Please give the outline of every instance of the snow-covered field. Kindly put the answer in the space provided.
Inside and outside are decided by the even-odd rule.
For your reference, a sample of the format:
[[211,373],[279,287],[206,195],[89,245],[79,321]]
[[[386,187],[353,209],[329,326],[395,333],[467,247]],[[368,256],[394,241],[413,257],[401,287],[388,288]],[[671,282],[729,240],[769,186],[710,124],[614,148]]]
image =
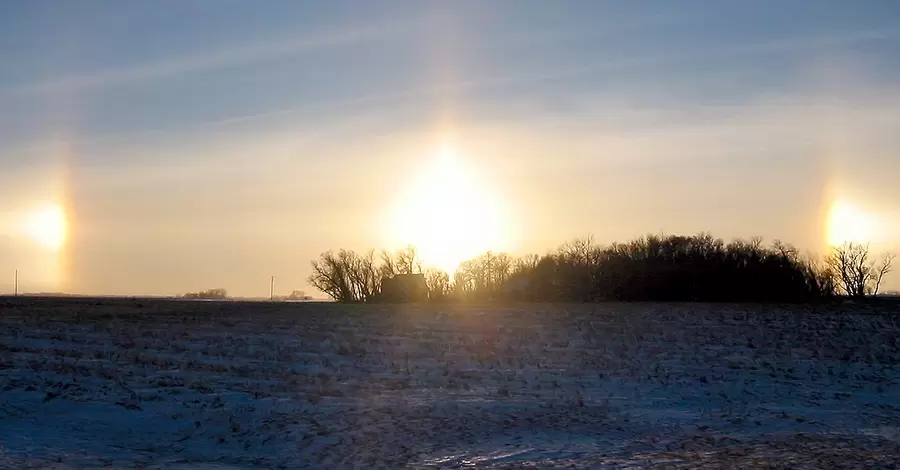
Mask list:
[[754,467],[831,468],[900,465],[900,311],[857,306],[825,307],[660,304],[540,305],[499,308],[430,306],[422,307],[62,299],[58,300],[0,300],[0,467],[29,468],[440,468],[473,467],[489,468]]

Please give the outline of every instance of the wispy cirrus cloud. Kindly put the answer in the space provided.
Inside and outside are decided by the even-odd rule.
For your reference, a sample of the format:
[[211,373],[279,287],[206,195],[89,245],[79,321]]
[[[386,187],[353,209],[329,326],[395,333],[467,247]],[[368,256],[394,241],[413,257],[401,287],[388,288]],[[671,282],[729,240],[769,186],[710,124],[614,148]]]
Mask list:
[[[262,109],[257,112],[231,115],[172,128],[166,127],[136,130],[131,132],[95,135],[82,139],[82,143],[123,143],[133,140],[221,127],[238,127],[259,121],[296,120],[298,115],[315,114],[320,121],[325,111],[341,110],[342,119],[361,109],[389,104],[422,102],[444,94],[475,93],[507,90],[517,87],[541,87],[546,82],[564,81],[611,71],[632,70],[639,72],[701,61],[712,61],[756,55],[773,56],[801,51],[820,50],[880,41],[900,40],[900,25],[894,27],[863,31],[849,31],[824,35],[808,35],[735,45],[711,46],[705,49],[673,53],[647,54],[598,60],[563,69],[507,74],[501,72],[468,79],[426,84],[416,87],[388,90],[273,109]],[[362,41],[399,34],[423,23],[394,21],[393,23],[308,36],[259,42],[221,49],[209,54],[185,56],[152,63],[107,70],[95,74],[65,78],[33,84],[18,90],[33,92],[88,89],[165,78],[182,74],[282,58],[325,48],[351,46]],[[43,146],[33,144],[13,149],[14,153],[40,150]]]
[[296,113],[337,108],[348,108],[427,98],[449,93],[492,90],[518,86],[538,85],[544,82],[573,79],[607,71],[630,69],[640,70],[670,66],[691,62],[757,55],[773,55],[843,46],[848,46],[870,42],[900,39],[900,25],[890,28],[866,31],[855,31],[826,35],[813,35],[744,44],[737,46],[714,46],[706,49],[682,53],[649,54],[626,57],[618,57],[581,64],[569,68],[532,73],[497,74],[469,79],[427,84],[413,88],[387,90],[324,102],[311,103],[226,117],[196,124],[203,127],[240,124],[248,122],[289,116]]
[[434,83],[415,88],[391,90],[347,98],[335,101],[294,106],[208,121],[200,124],[214,126],[234,124],[284,116],[313,109],[341,108],[422,98],[455,92],[490,90],[519,85],[530,85],[548,81],[571,79],[606,71],[629,69],[638,70],[705,60],[713,60],[754,55],[776,55],[794,52],[860,44],[869,42],[900,39],[900,24],[892,28],[867,31],[851,31],[839,34],[804,36],[732,46],[716,47],[678,54],[651,54],[628,57],[621,57],[581,64],[569,68],[532,73],[500,74],[442,83]]
[[92,73],[54,78],[7,89],[6,94],[29,94],[75,92],[97,89],[112,86],[153,81],[186,74],[288,58],[310,52],[350,46],[390,36],[409,28],[411,24],[398,20],[380,24],[352,27],[303,35],[272,38],[258,41],[242,43],[205,52],[166,58],[149,62],[102,69]]

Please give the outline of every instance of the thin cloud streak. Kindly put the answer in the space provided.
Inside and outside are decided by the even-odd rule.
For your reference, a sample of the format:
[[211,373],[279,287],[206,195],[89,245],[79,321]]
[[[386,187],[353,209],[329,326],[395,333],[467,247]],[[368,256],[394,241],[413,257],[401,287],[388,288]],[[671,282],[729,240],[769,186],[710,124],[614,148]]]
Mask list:
[[667,54],[640,56],[574,67],[552,73],[529,76],[513,76],[484,80],[477,80],[462,84],[468,87],[494,86],[533,83],[574,78],[602,71],[677,64],[700,60],[723,59],[763,53],[787,53],[819,48],[852,45],[873,41],[900,38],[900,24],[897,27],[875,31],[865,31],[836,35],[796,38],[785,40],[753,43],[742,46],[702,51],[677,55]]
[[343,100],[303,105],[203,122],[199,126],[219,126],[266,119],[310,110],[337,109],[348,106],[402,99],[428,97],[444,93],[471,90],[480,90],[501,86],[537,83],[553,80],[574,78],[595,72],[636,67],[666,65],[695,60],[725,58],[749,54],[768,52],[787,52],[831,46],[848,45],[887,39],[900,38],[900,24],[898,27],[884,30],[860,32],[820,37],[799,38],[785,41],[762,42],[735,48],[680,55],[656,55],[630,58],[570,68],[566,70],[547,74],[500,76],[485,79],[465,80],[408,90],[402,90],[373,94],[363,95]]
[[368,40],[385,37],[395,34],[401,30],[401,22],[395,21],[385,24],[322,33],[314,36],[281,38],[239,45],[202,54],[195,54],[136,65],[108,69],[92,74],[73,76],[50,80],[6,90],[11,94],[76,92],[119,85],[136,83],[163,79],[184,74],[281,59],[309,52],[332,48],[348,46]]
[[[399,90],[363,95],[341,100],[307,104],[195,123],[190,128],[217,127],[267,119],[306,111],[336,109],[358,105],[414,98],[424,98],[451,92],[483,90],[502,86],[535,84],[547,81],[571,79],[598,72],[624,69],[670,65],[691,61],[728,58],[761,53],[787,53],[816,48],[851,45],[874,41],[900,38],[900,24],[895,28],[874,31],[852,32],[847,34],[797,38],[788,40],[754,43],[739,47],[676,55],[666,54],[633,57],[574,67],[556,72],[531,75],[510,75],[440,84],[413,89]],[[100,139],[115,139],[119,137],[142,136],[178,130],[160,128],[105,136]],[[338,45],[333,40],[331,44]]]
[[[503,75],[480,79],[466,80],[411,89],[390,91],[361,95],[345,99],[312,103],[194,123],[176,128],[159,128],[84,137],[78,139],[80,145],[108,145],[123,144],[136,139],[192,132],[202,129],[225,127],[289,116],[305,112],[335,110],[374,104],[419,99],[467,91],[484,91],[501,87],[538,84],[549,81],[573,79],[605,71],[664,66],[700,60],[712,60],[764,53],[787,53],[811,49],[851,45],[874,41],[900,38],[900,25],[895,28],[822,36],[802,37],[776,41],[753,43],[742,46],[675,55],[665,54],[632,57],[579,66],[556,72],[530,75]],[[261,43],[236,49],[229,49],[196,61],[188,57],[95,75],[95,81],[82,80],[82,86],[98,86],[105,84],[125,83],[128,78],[149,80],[175,74],[287,56],[321,47],[334,47],[351,44],[366,37],[396,32],[396,21],[393,28],[375,27],[348,33],[326,35],[301,41],[283,42],[281,46],[260,55],[265,48]],[[44,152],[47,146],[58,144],[38,142],[9,150],[13,154],[26,154]],[[815,106],[815,102],[800,103],[794,102],[786,105]]]

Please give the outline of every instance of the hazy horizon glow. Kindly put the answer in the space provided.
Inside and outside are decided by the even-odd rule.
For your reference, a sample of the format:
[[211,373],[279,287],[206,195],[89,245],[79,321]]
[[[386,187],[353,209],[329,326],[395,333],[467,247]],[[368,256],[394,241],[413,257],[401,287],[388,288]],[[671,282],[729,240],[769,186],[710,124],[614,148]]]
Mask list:
[[[502,1],[472,4],[396,1],[308,3],[274,0],[261,7],[234,1],[163,2],[161,6],[101,0],[89,3],[39,2],[0,6],[0,50],[7,66],[0,72],[0,162],[0,292],[12,292],[14,270],[20,269],[22,290],[107,294],[174,294],[222,286],[234,295],[267,295],[271,275],[282,291],[308,290],[309,261],[326,249],[392,249],[417,244],[428,264],[451,270],[461,261],[486,250],[541,254],[572,238],[590,234],[601,244],[658,232],[781,239],[818,254],[843,241],[870,242],[874,251],[900,251],[900,162],[896,129],[900,126],[900,13],[889,1],[852,4],[835,0],[782,2],[614,1],[565,4]],[[900,288],[896,272],[884,284],[888,290]]]

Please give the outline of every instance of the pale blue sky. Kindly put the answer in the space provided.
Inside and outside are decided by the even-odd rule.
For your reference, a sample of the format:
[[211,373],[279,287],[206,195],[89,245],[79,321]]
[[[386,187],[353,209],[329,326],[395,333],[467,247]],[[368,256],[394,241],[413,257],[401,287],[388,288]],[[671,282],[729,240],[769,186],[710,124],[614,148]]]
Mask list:
[[[147,1],[7,2],[0,7],[0,162],[0,270],[23,269],[32,288],[91,292],[163,294],[220,286],[242,295],[266,295],[269,274],[282,280],[284,290],[304,287],[310,259],[327,247],[375,248],[404,242],[388,227],[399,196],[444,145],[452,145],[474,179],[502,205],[508,240],[490,248],[540,253],[569,238],[589,233],[604,242],[660,231],[787,239],[807,250],[822,250],[828,207],[837,198],[868,214],[874,246],[897,251],[900,159],[896,129],[900,128],[900,7],[893,1],[815,1],[329,2]],[[69,238],[61,251],[51,254],[20,234],[20,215],[48,203],[63,206],[69,219]]]

